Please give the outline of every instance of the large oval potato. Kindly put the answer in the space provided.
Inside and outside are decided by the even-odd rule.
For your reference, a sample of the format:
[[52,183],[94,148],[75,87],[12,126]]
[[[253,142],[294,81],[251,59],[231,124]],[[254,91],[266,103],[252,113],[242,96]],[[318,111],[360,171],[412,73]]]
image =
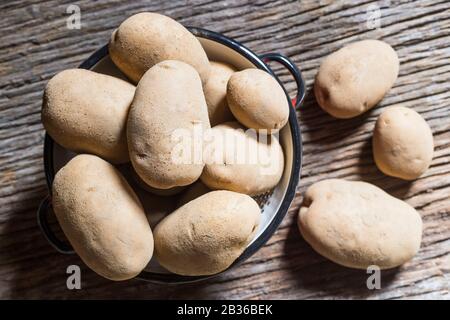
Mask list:
[[306,241],[320,254],[337,263],[348,267],[364,269],[371,265],[376,265],[383,269],[392,268],[400,265],[411,259],[418,251],[420,247],[422,231],[422,223],[421,218],[417,211],[406,203],[391,196],[377,187],[365,182],[354,182],[336,179],[330,179],[318,182],[309,187],[305,195],[298,217],[298,225],[301,233]]
[[235,71],[234,67],[228,64],[221,62],[216,62],[212,61],[211,63],[210,74],[208,80],[203,88],[206,101],[208,108],[208,112],[211,125],[212,126],[229,121],[235,120],[228,106],[226,97],[228,80]]
[[[150,186],[157,189],[168,189],[178,186],[183,186],[191,184],[199,178],[204,166],[201,151],[203,132],[210,128],[207,109],[199,76],[193,67],[181,61],[164,61],[157,64],[147,71],[137,86],[136,93],[129,113],[127,129],[128,142],[131,162],[136,172],[142,180]],[[200,154],[197,158],[197,153],[192,146],[199,146]]]
[[114,163],[121,163],[129,161],[126,134],[126,126],[128,111],[134,95],[135,87],[127,82],[113,77],[82,69],[70,69],[61,72],[54,76],[45,87],[42,111],[42,122],[46,130],[53,139],[63,147],[79,153],[92,153]]
[[240,255],[252,240],[258,228],[260,217],[260,209],[256,202],[249,196],[229,191],[212,191],[184,205],[162,220],[155,229],[155,255],[161,265],[170,271],[178,274],[191,276],[216,274],[228,268]]
[[393,85],[397,77],[399,69],[399,61],[396,53],[391,46],[384,42],[376,40],[364,40],[350,44],[331,54],[323,61],[316,76],[314,87],[315,96],[319,105],[327,112],[331,115],[337,118],[351,118],[361,114],[374,107],[385,95]]
[[389,107],[383,111],[377,120],[373,135],[373,154],[376,165],[385,174],[407,180],[412,180],[418,178],[427,170],[431,163],[434,149],[433,136],[430,128],[426,122],[418,113],[411,109],[403,107]]
[[284,167],[284,158],[283,151],[276,137],[270,135],[268,141],[258,140],[257,134],[252,134],[252,131],[248,131],[237,122],[229,122],[213,127],[210,132],[210,136],[206,138],[204,155],[205,167],[201,176],[201,181],[207,186],[212,189],[223,189],[242,193],[250,195],[258,195],[270,190],[277,185],[282,176]]
[[230,77],[227,87],[227,99],[229,107],[231,111],[238,121],[247,127],[258,130],[265,129],[272,132],[276,132],[280,129],[287,123],[289,115],[289,104],[285,92],[276,79],[266,72],[260,69],[250,68],[235,73]]
[[143,270],[153,255],[153,238],[151,230],[142,206],[137,196],[122,175],[110,164],[100,158],[93,155],[78,155],[57,172],[52,187],[52,198],[54,211],[61,227],[74,249],[85,263],[98,274],[106,278],[117,281],[133,278]]
[[197,38],[179,23],[169,17],[155,13],[147,12],[143,12],[133,15],[122,22],[118,29],[113,32],[109,45],[109,53],[112,60],[120,70],[126,74],[130,79],[137,83],[146,71],[153,66],[158,63],[165,60],[179,60],[187,63],[194,67],[200,75],[203,83],[206,83],[209,73],[209,62],[206,54]]

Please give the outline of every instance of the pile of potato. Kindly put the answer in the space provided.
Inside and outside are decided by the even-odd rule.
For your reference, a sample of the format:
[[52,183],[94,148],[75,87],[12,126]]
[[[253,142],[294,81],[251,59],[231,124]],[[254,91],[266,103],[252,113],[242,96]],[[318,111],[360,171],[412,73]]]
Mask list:
[[[298,226],[305,240],[319,253],[337,263],[349,267],[365,269],[371,265],[376,265],[382,269],[396,267],[411,259],[419,251],[422,234],[422,220],[417,211],[406,203],[389,195],[378,187],[365,182],[330,179],[315,183],[307,189],[298,217]],[[399,71],[399,62],[396,52],[385,42],[374,40],[365,40],[350,44],[328,56],[322,63],[315,79],[314,89],[316,98],[320,106],[332,116],[343,119],[357,116],[374,107],[384,96],[395,82]],[[413,180],[421,176],[429,167],[433,156],[433,137],[430,128],[425,121],[416,111],[400,106],[393,106],[385,109],[377,119],[373,134],[373,157],[378,168],[387,175],[407,180]]]
[[[159,263],[169,271],[182,275],[211,275],[227,269],[242,253],[255,236],[260,220],[260,208],[252,197],[273,189],[280,181],[284,168],[283,150],[277,138],[271,135],[286,126],[289,114],[289,104],[284,91],[273,77],[258,69],[237,70],[224,62],[210,61],[196,37],[173,19],[154,13],[140,13],[126,19],[112,35],[109,45],[110,58],[131,82],[81,69],[66,70],[53,77],[45,87],[42,120],[46,130],[58,144],[79,154],[67,163],[56,175],[52,189],[54,211],[64,232],[77,253],[90,268],[108,279],[121,280],[132,278],[144,269],[154,254]],[[369,183],[331,179],[315,183],[306,192],[298,217],[298,226],[303,237],[318,253],[346,267],[365,268],[375,264],[382,268],[395,267],[411,259],[419,251],[423,222],[415,209]],[[319,105],[332,116],[343,119],[357,116],[374,107],[393,86],[399,71],[398,55],[388,44],[375,40],[365,40],[348,45],[327,57],[321,65],[316,77],[314,91]],[[416,179],[428,169],[433,155],[433,138],[430,128],[422,117],[411,109],[397,106],[385,109],[376,122],[373,137],[373,154],[377,167],[387,175],[409,180]],[[145,208],[130,185],[116,166],[128,162],[132,164],[132,174],[144,190],[160,195],[174,194],[191,185],[182,195],[174,212],[159,219],[152,233]],[[211,152],[202,154],[200,161],[189,163],[174,162],[172,156],[177,143],[170,138],[175,129],[193,130],[196,126],[211,133]],[[249,146],[267,155],[264,162],[234,163],[233,159],[241,146]],[[267,144],[244,133],[248,127],[271,138]],[[233,137],[234,145],[218,138],[224,136]],[[194,145],[205,138],[194,137],[189,142]]]
[[[180,24],[165,16],[153,13],[139,13],[127,19],[113,32],[109,45],[110,58],[130,81],[82,69],[65,70],[54,76],[45,87],[42,111],[42,121],[47,132],[58,144],[78,154],[56,173],[52,188],[53,208],[64,233],[82,260],[97,273],[111,280],[123,280],[133,278],[144,269],[154,254],[159,263],[169,271],[182,275],[211,275],[227,269],[241,254],[253,239],[258,229],[261,211],[253,197],[274,189],[281,178],[284,168],[283,150],[275,135],[287,122],[289,114],[289,103],[284,91],[275,79],[264,71],[254,69],[238,70],[223,62],[210,62],[198,39]],[[173,194],[196,182],[182,197],[179,208],[162,219],[152,231],[147,217],[153,212],[147,212],[136,194],[139,190],[118,171],[118,166],[129,162],[132,166],[132,174],[145,190],[158,194]],[[192,132],[196,127],[211,134],[208,151],[198,161],[176,162],[172,156],[178,145],[171,135],[177,130]],[[237,150],[249,146],[264,153],[265,157],[251,163],[232,162]],[[268,143],[244,133],[249,128],[267,137]],[[193,135],[191,145],[202,142],[204,137]],[[218,138],[225,135],[233,138],[234,143]],[[200,182],[204,185],[201,192],[195,191]],[[220,154],[218,161],[208,161],[216,158]]]

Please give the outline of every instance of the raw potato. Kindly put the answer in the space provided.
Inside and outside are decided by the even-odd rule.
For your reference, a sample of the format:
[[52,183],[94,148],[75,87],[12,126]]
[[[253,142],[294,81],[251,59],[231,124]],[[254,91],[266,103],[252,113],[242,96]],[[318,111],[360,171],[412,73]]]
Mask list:
[[430,128],[426,122],[418,113],[411,109],[403,107],[388,107],[377,119],[373,135],[373,151],[374,159],[379,169],[387,175],[408,180],[416,179],[426,171],[430,165],[433,157],[433,152],[434,146],[432,133]]
[[127,82],[113,77],[82,69],[70,69],[61,72],[54,76],[45,87],[42,111],[42,121],[46,130],[53,139],[64,148],[80,153],[89,153],[97,155],[113,163],[123,163],[129,161],[126,134],[126,124],[129,108],[135,92],[135,87]]
[[229,79],[235,70],[232,66],[221,62],[211,62],[210,74],[207,82],[203,88],[207,105],[210,122],[212,126],[229,121],[235,120],[228,106],[226,97],[227,85]]
[[190,65],[180,61],[164,61],[152,67],[142,78],[137,87],[135,96],[129,113],[127,129],[128,142],[131,162],[136,172],[143,181],[150,186],[157,189],[168,189],[178,186],[188,185],[196,181],[200,176],[204,166],[201,154],[197,157],[191,146],[195,144],[201,146],[202,134],[195,134],[200,131],[204,132],[210,128],[206,104],[199,75]]
[[231,111],[238,121],[247,127],[258,130],[263,129],[271,130],[271,132],[275,132],[282,128],[288,121],[289,113],[289,104],[285,92],[276,79],[266,72],[258,69],[251,68],[240,71],[233,74],[230,79],[227,86],[227,99],[229,107]]
[[202,182],[211,189],[224,189],[251,195],[258,195],[267,192],[277,185],[282,176],[284,167],[284,158],[283,151],[275,135],[267,142],[256,140],[256,134],[246,134],[246,129],[236,122],[229,122],[211,128],[211,136],[205,139],[207,139],[204,155],[205,163],[205,167],[201,176]]
[[103,277],[116,281],[133,278],[143,270],[153,255],[153,236],[141,203],[132,189],[119,172],[110,164],[95,155],[78,155],[67,163],[56,175],[52,189],[52,198],[54,211],[61,227],[74,249],[85,263],[93,270]]
[[200,75],[203,83],[206,83],[210,69],[209,62],[206,54],[197,38],[179,23],[169,17],[155,13],[147,12],[143,12],[134,15],[126,19],[113,33],[109,45],[109,53],[112,60],[120,70],[126,74],[131,80],[137,83],[147,70],[163,60],[179,60],[187,63],[194,67]]
[[339,264],[353,268],[365,269],[371,265],[376,265],[383,269],[396,267],[410,260],[418,251],[420,247],[422,231],[422,223],[421,218],[417,211],[406,203],[391,196],[375,186],[364,182],[354,182],[336,179],[329,179],[314,184],[308,188],[298,216],[298,226],[304,238],[318,253]]
[[228,268],[242,253],[253,238],[258,228],[260,217],[260,209],[256,202],[249,196],[229,191],[212,191],[188,203],[175,211],[160,222],[155,229],[155,255],[162,266],[176,274],[192,276],[216,274]]
[[376,40],[363,40],[346,46],[328,56],[322,63],[316,76],[314,87],[315,95],[319,105],[327,112],[331,115],[337,118],[351,118],[359,115],[374,107],[385,95],[392,87],[397,77],[399,69],[399,61],[396,53],[391,46],[384,42]]

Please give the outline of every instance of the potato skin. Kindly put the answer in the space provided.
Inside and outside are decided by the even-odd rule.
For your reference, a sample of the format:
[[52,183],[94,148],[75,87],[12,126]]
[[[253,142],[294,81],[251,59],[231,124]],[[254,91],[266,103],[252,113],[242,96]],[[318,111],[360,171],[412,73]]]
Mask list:
[[228,106],[226,95],[227,91],[227,84],[229,79],[236,70],[231,65],[220,62],[210,61],[211,66],[208,80],[203,88],[206,101],[208,108],[208,112],[211,125],[212,126],[222,123],[234,120],[234,118]]
[[[284,168],[284,156],[283,151],[275,135],[269,143],[258,142],[255,138],[250,135],[246,135],[245,128],[236,122],[228,122],[216,126],[211,129],[212,138],[210,143],[211,147],[207,145],[204,155],[205,161],[205,167],[201,176],[201,180],[205,185],[214,190],[223,189],[242,193],[253,196],[265,193],[275,187],[278,183],[282,176]],[[244,163],[238,162],[240,153],[242,149],[245,154]],[[254,154],[259,154],[258,159],[251,159]],[[218,157],[216,162],[213,154],[224,155]],[[230,141],[235,142],[230,144]]]
[[260,217],[260,209],[256,202],[249,196],[229,191],[212,191],[184,205],[162,220],[155,229],[155,255],[162,266],[176,274],[193,276],[200,275],[210,275],[218,273],[228,268],[239,256],[252,240],[258,228]]
[[67,163],[56,175],[52,187],[52,198],[54,211],[61,227],[74,249],[85,263],[98,274],[106,278],[117,281],[133,278],[143,270],[153,255],[153,238],[151,230],[142,206],[137,196],[119,172],[110,164],[100,158],[93,155],[78,155]]
[[397,77],[399,69],[399,61],[396,53],[391,46],[384,42],[377,40],[363,40],[348,45],[342,48],[325,58],[320,67],[315,79],[314,90],[317,101],[324,111],[337,118],[351,118],[359,115],[374,107],[385,95],[392,87]]
[[128,112],[135,90],[134,86],[122,80],[109,76],[82,69],[69,69],[59,73],[52,78],[45,87],[41,116],[43,125],[51,137],[59,144],[65,148],[80,153],[92,153],[114,163],[123,163],[129,161],[126,134],[126,124]]
[[427,170],[431,163],[433,156],[433,151],[434,147],[433,136],[430,128],[424,119],[418,113],[411,109],[403,107],[389,107],[384,110],[377,120],[373,135],[373,154],[376,165],[385,174],[407,180],[412,180],[418,178]]
[[[202,90],[201,82],[198,74],[194,68],[184,62],[171,60],[158,63],[146,72],[137,86],[136,93],[129,113],[127,130],[130,158],[135,171],[144,182],[155,189],[168,189],[178,186],[183,186],[191,184],[199,178],[204,166],[202,159],[191,158],[189,162],[179,163],[173,161],[174,152],[182,139],[177,139],[172,136],[176,132],[181,133],[192,134],[196,128],[202,128],[203,132],[210,128],[206,104]],[[203,138],[195,136],[196,140]]]
[[160,14],[148,12],[143,12],[134,15],[126,19],[113,33],[109,45],[109,53],[112,60],[120,70],[128,76],[133,81],[137,83],[146,71],[153,66],[158,63],[165,60],[179,60],[187,63],[194,67],[200,75],[203,83],[205,83],[209,74],[209,62],[206,54],[197,38],[179,23],[169,17]]
[[230,110],[238,121],[246,127],[258,130],[261,129],[271,130],[271,132],[275,132],[282,128],[288,121],[289,113],[289,104],[285,92],[276,79],[266,72],[255,68],[250,68],[234,73],[228,81],[227,90],[227,99]]
[[383,269],[393,268],[410,260],[419,251],[422,233],[422,220],[417,211],[406,203],[391,196],[377,187],[366,182],[348,181],[337,179],[328,179],[313,184],[306,192],[298,217],[298,226],[303,237],[317,252],[336,263],[352,268],[365,269],[371,265],[376,265]]

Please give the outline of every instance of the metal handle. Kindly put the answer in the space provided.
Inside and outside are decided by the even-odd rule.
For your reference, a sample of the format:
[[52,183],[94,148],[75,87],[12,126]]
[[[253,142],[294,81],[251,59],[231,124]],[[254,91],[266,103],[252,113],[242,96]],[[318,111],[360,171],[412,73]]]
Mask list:
[[71,254],[75,253],[71,245],[62,241],[54,234],[49,225],[48,220],[48,213],[51,207],[51,199],[49,195],[47,195],[40,204],[37,213],[38,224],[44,236],[50,244],[53,247],[59,252],[65,254]]
[[295,109],[299,108],[302,103],[304,99],[306,90],[305,89],[305,82],[301,73],[297,66],[290,59],[283,55],[278,53],[266,53],[268,54],[263,54],[259,57],[266,63],[273,61],[277,62],[281,64],[286,67],[293,77],[296,83],[297,87],[297,93],[296,97],[291,99],[293,105],[294,105]]

